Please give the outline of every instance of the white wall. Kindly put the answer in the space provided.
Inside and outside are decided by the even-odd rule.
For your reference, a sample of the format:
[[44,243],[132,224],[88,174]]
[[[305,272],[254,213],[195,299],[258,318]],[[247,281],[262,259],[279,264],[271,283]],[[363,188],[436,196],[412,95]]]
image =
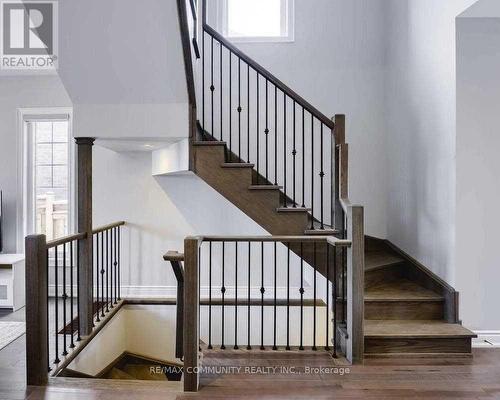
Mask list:
[[455,265],[454,255],[455,219],[455,137],[456,129],[455,114],[455,17],[477,0],[436,1],[432,0],[390,0],[388,4],[390,17],[389,23],[386,80],[386,92],[387,148],[383,153],[388,160],[387,238],[453,285]]
[[0,76],[0,188],[3,192],[4,200],[3,229],[4,253],[20,251],[17,240],[22,240],[22,225],[18,225],[17,216],[22,210],[22,193],[17,193],[21,186],[22,172],[18,165],[21,149],[18,149],[21,130],[18,126],[18,117],[17,108],[67,107],[71,106],[71,102],[57,75],[49,75],[29,76],[25,74],[17,76]]
[[[381,98],[384,88],[386,9],[385,0],[295,0],[295,41],[291,43],[237,43],[238,47],[309,101],[327,116],[332,116],[337,113],[347,113],[347,139],[350,144],[350,166],[351,199],[366,206],[366,233],[384,238],[386,234],[387,157],[384,151],[385,137],[384,104]],[[214,15],[217,0],[208,0],[208,7],[212,14],[209,18],[210,25],[217,27]]]
[[500,224],[500,197],[499,184],[500,160],[499,156],[500,140],[498,128],[500,124],[500,6],[497,1],[481,1],[457,19],[457,137],[456,176],[457,180],[456,201],[456,284],[461,293],[461,315],[465,323],[474,329],[500,332],[500,314],[496,311],[500,298],[497,286],[500,281],[500,256],[498,252],[498,228]]

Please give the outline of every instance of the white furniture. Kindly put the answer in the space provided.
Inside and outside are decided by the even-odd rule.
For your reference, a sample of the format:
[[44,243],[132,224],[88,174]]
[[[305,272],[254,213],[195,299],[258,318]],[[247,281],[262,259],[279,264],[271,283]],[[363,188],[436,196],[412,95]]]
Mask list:
[[23,254],[0,254],[0,308],[10,308],[16,311],[25,306],[25,258]]

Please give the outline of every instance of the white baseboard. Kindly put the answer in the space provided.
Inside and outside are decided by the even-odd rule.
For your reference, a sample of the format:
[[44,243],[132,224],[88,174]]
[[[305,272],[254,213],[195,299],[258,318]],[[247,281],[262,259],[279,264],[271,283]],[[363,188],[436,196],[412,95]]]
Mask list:
[[500,331],[480,330],[482,331],[474,331],[479,336],[473,340],[471,345],[475,348],[500,348]]

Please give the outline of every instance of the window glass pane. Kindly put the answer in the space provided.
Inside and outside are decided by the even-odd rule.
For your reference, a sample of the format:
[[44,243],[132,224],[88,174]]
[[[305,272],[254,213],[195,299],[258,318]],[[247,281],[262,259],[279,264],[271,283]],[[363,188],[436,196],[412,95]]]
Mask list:
[[52,144],[37,144],[36,147],[36,165],[50,165],[52,162]]
[[51,142],[52,140],[52,122],[37,122],[33,125],[35,125],[36,133],[36,141],[37,143],[44,142]]
[[54,166],[53,169],[53,187],[57,188],[58,187],[63,187],[63,188],[67,187],[68,171],[68,170],[67,166]]
[[53,123],[53,133],[54,137],[53,138],[54,142],[68,142],[68,122],[66,121],[57,121]]
[[283,0],[227,0],[227,32],[230,37],[277,37],[281,36],[281,4]]
[[68,160],[68,148],[66,143],[57,143],[53,145],[53,163],[56,164],[67,164]]
[[36,169],[36,184],[37,188],[40,187],[51,187],[52,185],[52,167],[50,166],[37,166]]
[[68,158],[69,134],[69,125],[67,121],[33,122],[34,145],[33,149],[34,163],[34,171],[35,225],[36,233],[45,234],[48,241],[68,234],[69,214],[69,162]]

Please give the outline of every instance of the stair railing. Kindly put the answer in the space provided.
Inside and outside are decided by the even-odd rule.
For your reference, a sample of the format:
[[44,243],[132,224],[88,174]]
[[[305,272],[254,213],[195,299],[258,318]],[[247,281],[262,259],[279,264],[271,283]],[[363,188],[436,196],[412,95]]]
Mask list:
[[[200,336],[202,332],[208,349],[236,349],[303,350],[307,348],[314,351],[325,350],[336,356],[338,344],[337,333],[339,292],[334,277],[339,275],[339,261],[344,249],[351,249],[352,242],[329,236],[298,236],[230,237],[207,236],[186,238],[184,245],[185,274],[184,279],[184,391],[197,391],[199,379],[198,371],[199,363]],[[305,270],[312,263],[323,266],[322,275],[327,279],[320,279],[318,268],[313,268],[310,286],[305,283]],[[326,302],[326,311],[323,316],[318,313],[319,300],[323,296]],[[347,293],[349,297],[364,295],[355,288]],[[356,347],[350,341],[360,337],[352,334],[347,347]],[[346,320],[354,319],[348,306]],[[285,286],[277,286],[278,278],[286,282]],[[272,314],[263,312],[266,306],[272,309]],[[244,335],[238,328],[240,323],[245,329]],[[203,313],[203,326],[200,325],[200,313]],[[291,313],[292,301],[296,310]],[[205,297],[200,303],[200,292]],[[306,332],[310,338],[305,342]],[[346,299],[354,303],[359,300]],[[348,353],[355,354],[355,349]],[[310,311],[305,312],[306,305]]]
[[329,167],[338,165],[334,160],[336,140],[334,122],[263,67],[244,53],[204,21],[201,35],[200,98],[198,102],[198,116],[204,139],[225,141],[228,149],[228,161],[252,163],[257,173],[256,184],[282,186],[282,207],[310,208],[311,220],[310,230],[333,228],[336,209],[334,205],[335,171]]
[[[25,240],[26,258],[26,365],[28,385],[45,385],[49,376],[55,376],[72,361],[99,323],[111,316],[113,309],[118,309],[121,302],[121,227],[126,223],[121,221],[92,230],[93,250],[90,256],[83,255],[82,248],[87,248],[88,233],[78,233],[47,242],[44,235],[28,235]],[[84,331],[83,326],[87,319],[91,321],[89,331]],[[90,277],[90,281],[84,281],[81,277]]]

